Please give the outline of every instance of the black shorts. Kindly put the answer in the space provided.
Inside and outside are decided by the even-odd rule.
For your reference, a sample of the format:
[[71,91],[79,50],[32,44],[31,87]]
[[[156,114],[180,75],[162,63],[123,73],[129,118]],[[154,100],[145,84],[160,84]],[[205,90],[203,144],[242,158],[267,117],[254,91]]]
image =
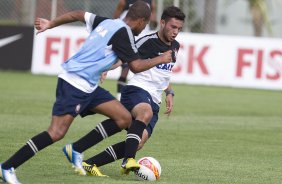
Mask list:
[[142,103],[146,103],[150,104],[153,112],[153,114],[152,118],[150,122],[146,128],[150,137],[156,124],[158,120],[158,116],[159,110],[160,108],[158,104],[154,103],[150,94],[145,90],[139,87],[131,85],[126,85],[123,89],[121,93],[121,102],[125,107],[127,110],[131,112],[131,111],[137,104]]
[[56,92],[56,100],[53,106],[53,108],[52,115],[57,116],[69,114],[75,117],[79,114],[82,117],[93,114],[95,113],[90,111],[89,110],[101,104],[115,99],[109,92],[102,88],[98,86],[92,93],[86,93],[76,88],[67,82],[60,78],[58,78],[58,80]]

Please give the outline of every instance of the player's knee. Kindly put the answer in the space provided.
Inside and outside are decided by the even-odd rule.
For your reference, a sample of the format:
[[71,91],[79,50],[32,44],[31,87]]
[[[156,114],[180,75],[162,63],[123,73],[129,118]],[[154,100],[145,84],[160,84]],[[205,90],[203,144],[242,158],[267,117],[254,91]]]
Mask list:
[[48,130],[48,132],[54,143],[55,142],[56,142],[64,138],[65,134],[65,131],[63,131],[58,129],[56,130]]
[[151,105],[147,103],[142,103],[144,102],[140,103],[134,106],[134,107],[131,111],[132,115],[135,119],[143,122],[147,125],[148,125],[153,115],[153,113]]
[[141,114],[136,117],[136,119],[137,119],[143,122],[147,125],[148,125],[150,121],[153,116],[153,114],[152,110],[148,110],[146,111],[145,111]]
[[148,121],[146,122],[150,122],[151,118],[153,117],[153,113],[151,109],[150,111],[148,111],[144,114],[144,118]]

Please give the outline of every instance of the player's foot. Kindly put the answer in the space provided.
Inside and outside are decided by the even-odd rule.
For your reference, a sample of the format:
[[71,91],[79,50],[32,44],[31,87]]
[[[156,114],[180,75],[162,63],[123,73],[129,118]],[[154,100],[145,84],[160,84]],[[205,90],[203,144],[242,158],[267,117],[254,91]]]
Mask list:
[[70,163],[71,161],[73,168],[76,170],[74,171],[80,175],[86,175],[86,171],[83,168],[82,164],[83,158],[83,154],[75,151],[72,146],[72,144],[68,144],[63,147],[63,151],[65,155],[69,161]]
[[82,165],[84,169],[87,173],[89,175],[93,176],[108,177],[108,176],[101,173],[101,172],[95,164],[93,165],[87,164],[86,162],[82,162]]
[[11,168],[7,170],[2,169],[2,165],[0,163],[0,178],[5,182],[6,182],[10,184],[21,184],[18,180],[16,176],[15,169],[13,168]]
[[134,158],[128,158],[124,160],[121,166],[121,174],[129,174],[130,171],[135,171],[139,169],[140,168],[140,164],[138,164]]

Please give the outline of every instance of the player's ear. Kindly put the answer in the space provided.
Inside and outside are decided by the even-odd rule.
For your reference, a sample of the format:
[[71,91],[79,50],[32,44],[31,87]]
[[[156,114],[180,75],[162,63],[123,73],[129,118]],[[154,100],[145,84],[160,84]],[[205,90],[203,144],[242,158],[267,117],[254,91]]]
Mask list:
[[145,20],[145,18],[141,18],[139,19],[138,20],[138,24],[139,26],[144,24]]
[[160,21],[160,26],[163,27],[164,27],[166,22],[164,21],[166,20],[162,19]]

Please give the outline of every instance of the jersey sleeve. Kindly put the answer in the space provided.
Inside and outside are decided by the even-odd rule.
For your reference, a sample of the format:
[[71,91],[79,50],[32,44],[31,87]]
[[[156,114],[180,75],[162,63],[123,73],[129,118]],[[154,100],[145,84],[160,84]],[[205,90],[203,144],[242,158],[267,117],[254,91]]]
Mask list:
[[[146,39],[146,36],[145,39],[140,39],[136,42],[136,46],[138,49],[139,54],[142,60],[143,59],[153,58],[159,55],[156,54],[159,52],[155,51],[157,49],[151,45],[153,44],[151,44],[149,39]],[[151,49],[148,49],[149,48]]]
[[99,25],[99,23],[100,23],[105,20],[109,18],[98,16],[95,14],[87,12],[86,11],[84,17],[86,24],[86,29],[88,33],[89,31],[89,33]]
[[134,41],[134,37],[130,29],[129,31],[128,28],[122,27],[124,28],[119,29],[112,37],[110,41],[110,44],[112,44],[112,48],[115,53],[116,53],[118,57],[123,63],[127,62],[128,63],[135,60],[140,58],[136,47]]

